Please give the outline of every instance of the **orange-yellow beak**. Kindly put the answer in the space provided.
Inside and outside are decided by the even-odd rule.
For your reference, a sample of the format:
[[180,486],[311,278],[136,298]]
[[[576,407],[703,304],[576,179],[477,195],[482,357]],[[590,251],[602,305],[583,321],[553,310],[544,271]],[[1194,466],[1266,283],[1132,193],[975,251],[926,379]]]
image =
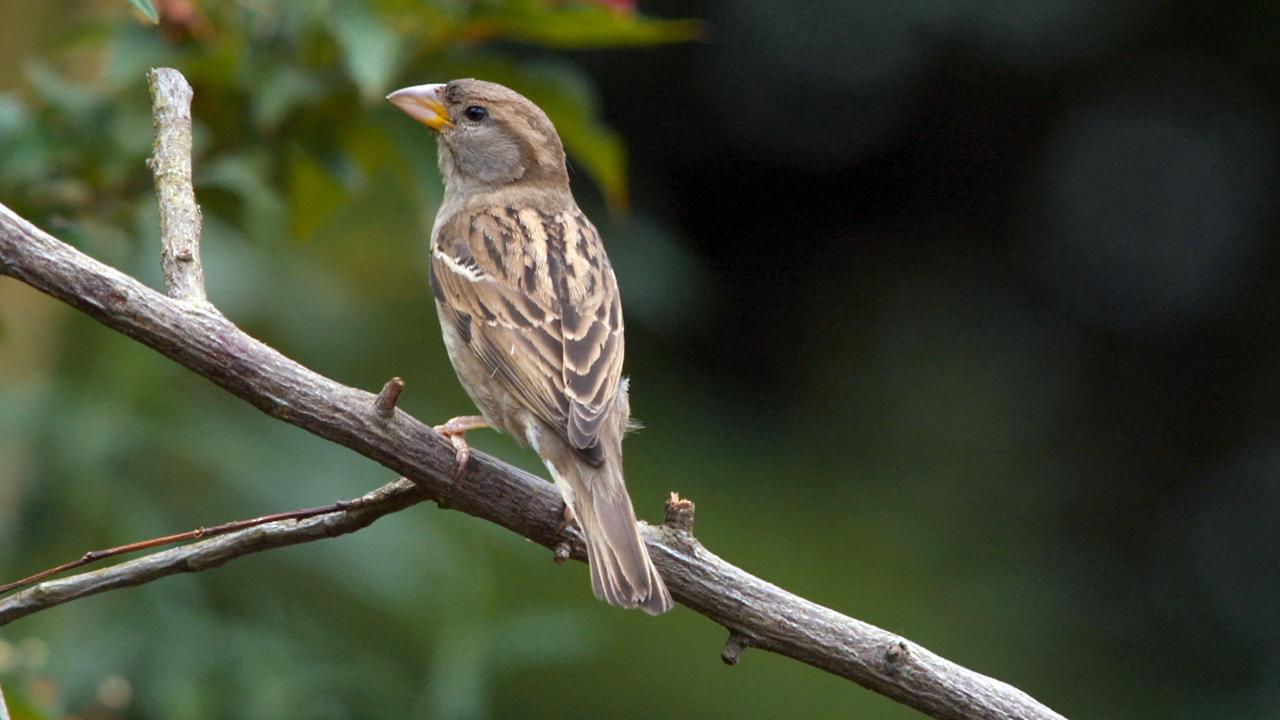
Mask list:
[[438,132],[451,125],[448,116],[448,112],[441,100],[441,93],[445,84],[424,84],[399,89],[387,95],[386,99],[411,117]]

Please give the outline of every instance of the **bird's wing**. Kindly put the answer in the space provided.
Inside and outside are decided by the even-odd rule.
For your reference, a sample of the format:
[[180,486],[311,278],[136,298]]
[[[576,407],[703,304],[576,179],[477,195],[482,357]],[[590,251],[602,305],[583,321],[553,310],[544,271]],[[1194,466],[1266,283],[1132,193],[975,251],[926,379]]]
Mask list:
[[505,207],[460,212],[437,228],[430,266],[432,291],[495,382],[499,382],[526,407],[561,434],[588,461],[597,465],[604,460],[598,431],[616,400],[624,357],[623,322],[616,281],[596,229],[579,210],[555,213]]

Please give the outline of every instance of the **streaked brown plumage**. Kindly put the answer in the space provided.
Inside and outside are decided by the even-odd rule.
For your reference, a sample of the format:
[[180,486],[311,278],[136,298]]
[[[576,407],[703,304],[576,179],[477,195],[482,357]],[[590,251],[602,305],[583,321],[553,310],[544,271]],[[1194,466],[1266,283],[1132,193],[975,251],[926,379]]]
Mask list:
[[[621,375],[624,352],[623,319],[616,281],[597,231],[576,204],[571,193],[561,141],[546,115],[528,99],[503,86],[477,80],[456,80],[446,84],[415,86],[392,93],[387,99],[439,133],[439,162],[447,189],[431,237],[430,280],[448,353],[460,380],[489,425],[532,447],[546,464],[585,537],[594,593],[612,604],[659,614],[671,608],[672,600],[637,531],[634,511],[623,480],[621,442],[629,421],[628,385]],[[458,435],[466,422],[444,427]]]

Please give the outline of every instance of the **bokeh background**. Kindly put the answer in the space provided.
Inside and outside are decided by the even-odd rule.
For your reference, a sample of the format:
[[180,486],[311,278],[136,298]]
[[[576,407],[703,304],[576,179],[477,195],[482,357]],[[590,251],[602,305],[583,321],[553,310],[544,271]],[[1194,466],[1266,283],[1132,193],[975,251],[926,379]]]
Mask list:
[[[1266,2],[1043,0],[1016,3],[837,0],[579,3],[559,0],[165,1],[158,27],[125,0],[0,2],[0,200],[95,257],[159,286],[157,223],[146,158],[152,134],[144,70],[161,64],[181,68],[196,88],[197,193],[205,211],[205,263],[211,299],[244,329],[320,372],[367,390],[398,374],[409,383],[400,406],[429,422],[470,411],[442,349],[425,279],[426,234],[441,192],[429,133],[380,100],[393,87],[470,75],[508,82],[543,105],[566,136],[578,198],[601,227],[626,300],[634,410],[648,428],[627,441],[627,479],[641,515],[656,520],[671,489],[697,501],[699,537],[730,561],[811,599],[900,633],[951,659],[1014,684],[1072,718],[1272,718],[1280,701],[1280,384],[1276,227],[1280,6]],[[470,518],[423,505],[346,538],[261,554],[215,570],[75,602],[0,629],[0,678],[17,718],[917,717],[914,712],[820,671],[756,651],[730,670],[717,659],[724,631],[683,608],[659,620],[595,603],[582,565],[556,568],[545,550]],[[16,282],[0,279],[0,579],[10,580],[101,546],[357,495],[391,478],[386,469],[268,418],[171,362]],[[493,433],[475,433],[475,445],[537,471],[533,456]]]

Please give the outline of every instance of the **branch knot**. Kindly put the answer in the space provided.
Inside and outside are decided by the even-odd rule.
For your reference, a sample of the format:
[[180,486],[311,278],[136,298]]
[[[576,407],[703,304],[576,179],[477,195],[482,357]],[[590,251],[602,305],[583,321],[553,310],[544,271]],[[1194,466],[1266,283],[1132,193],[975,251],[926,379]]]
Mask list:
[[727,665],[734,666],[739,662],[742,653],[753,643],[753,639],[749,636],[738,631],[730,630],[730,634],[725,643],[721,656],[722,661]]
[[665,505],[665,525],[670,528],[679,532],[692,533],[694,524],[695,506],[694,502],[686,498],[681,498],[678,493],[672,491]]
[[394,410],[405,384],[403,380],[398,376],[392,378],[386,382],[374,402],[375,408],[379,414],[385,417],[390,417],[394,414]]

